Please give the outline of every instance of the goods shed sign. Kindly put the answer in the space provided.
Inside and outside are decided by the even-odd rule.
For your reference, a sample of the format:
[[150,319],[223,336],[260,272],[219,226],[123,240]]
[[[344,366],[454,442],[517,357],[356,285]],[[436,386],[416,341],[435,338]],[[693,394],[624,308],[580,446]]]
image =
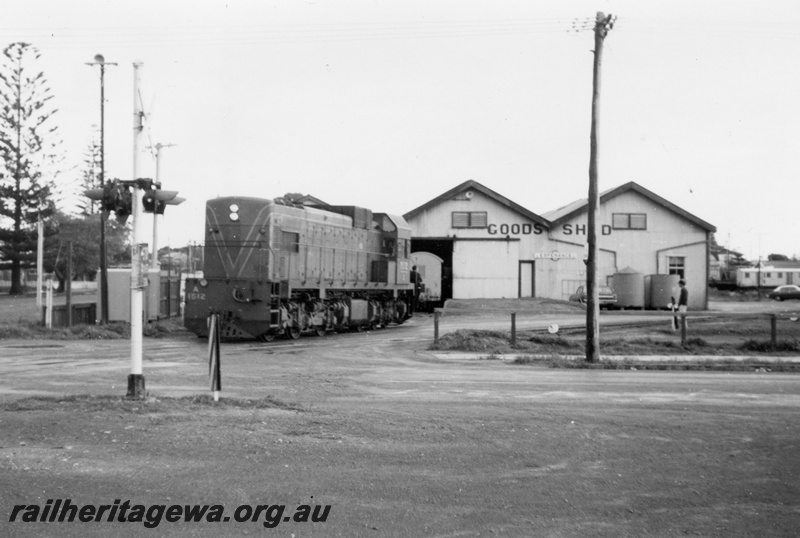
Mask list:
[[534,252],[534,259],[550,259],[556,261],[563,259],[577,259],[577,255],[574,253],[564,253],[554,250],[550,252]]
[[[495,224],[493,223],[486,226],[487,234],[494,235],[498,234],[503,235],[541,235],[545,230],[543,226],[538,223],[510,223],[505,223]],[[587,224],[576,224],[568,223],[561,226],[561,230],[564,235],[587,235]],[[600,230],[602,235],[610,235],[612,232],[612,227],[607,224],[602,224]]]

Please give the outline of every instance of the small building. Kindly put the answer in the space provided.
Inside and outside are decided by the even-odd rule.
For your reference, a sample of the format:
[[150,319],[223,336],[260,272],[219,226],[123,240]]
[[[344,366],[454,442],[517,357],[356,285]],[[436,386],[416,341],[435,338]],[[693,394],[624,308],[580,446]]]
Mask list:
[[[588,203],[585,198],[540,216],[476,181],[470,179],[404,215],[412,230],[412,252],[429,252],[442,259],[442,299],[538,297],[565,300],[586,280],[587,225]],[[601,194],[597,218],[599,251],[598,278],[600,283],[614,286],[614,275],[626,269],[626,281],[631,272],[641,273],[644,286],[652,275],[676,275],[687,280],[691,309],[707,308],[707,287],[709,267],[709,241],[715,227],[635,183],[631,182]]]
[[709,284],[713,287],[720,289],[731,289],[736,287],[737,269],[744,267],[749,267],[750,263],[744,258],[742,253],[728,249],[712,242],[710,254]]
[[788,284],[800,285],[800,262],[796,261],[762,261],[754,267],[738,268],[736,275],[736,282],[738,287],[743,288],[753,288],[757,287],[770,288]]

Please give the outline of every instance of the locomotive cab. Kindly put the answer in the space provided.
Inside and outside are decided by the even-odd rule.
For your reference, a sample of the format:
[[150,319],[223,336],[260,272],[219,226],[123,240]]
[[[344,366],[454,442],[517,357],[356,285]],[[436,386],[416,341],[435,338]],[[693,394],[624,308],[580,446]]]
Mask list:
[[382,213],[374,214],[373,219],[376,231],[380,232],[381,258],[373,261],[372,270],[372,282],[403,286],[410,284],[410,271],[411,267],[410,250],[411,230],[403,217]]

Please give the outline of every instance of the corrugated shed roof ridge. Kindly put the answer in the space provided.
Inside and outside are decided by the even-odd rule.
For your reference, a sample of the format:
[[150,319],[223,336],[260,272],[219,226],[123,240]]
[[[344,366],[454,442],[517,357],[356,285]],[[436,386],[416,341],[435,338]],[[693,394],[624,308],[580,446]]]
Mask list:
[[[716,227],[683,209],[678,206],[636,183],[632,181],[619,186],[605,191],[600,194],[600,202],[602,203],[612,199],[626,192],[633,191],[672,211],[682,217],[704,229],[711,232],[716,232]],[[584,198],[576,201],[552,212],[545,213],[544,217],[551,221],[554,226],[568,220],[581,213],[588,210],[588,199]]]
[[403,215],[408,220],[428,209],[451,199],[461,193],[470,190],[477,191],[505,206],[523,215],[532,221],[537,222],[549,228],[550,224],[548,220],[505,197],[478,182],[474,180],[468,180]]
[[[788,260],[770,260],[762,259],[761,261],[762,269],[766,267],[771,267],[775,269],[800,269],[800,261]],[[752,267],[749,269],[758,268],[756,267]]]
[[[536,222],[543,224],[549,228],[559,224],[583,212],[588,210],[588,198],[580,199],[555,210],[545,213],[540,216],[525,208],[474,180],[469,180],[405,214],[404,217],[408,220],[422,212],[454,197],[462,192],[472,189],[480,192]],[[716,232],[716,227],[632,181],[600,193],[600,202],[602,203],[629,191],[634,191],[708,231]]]

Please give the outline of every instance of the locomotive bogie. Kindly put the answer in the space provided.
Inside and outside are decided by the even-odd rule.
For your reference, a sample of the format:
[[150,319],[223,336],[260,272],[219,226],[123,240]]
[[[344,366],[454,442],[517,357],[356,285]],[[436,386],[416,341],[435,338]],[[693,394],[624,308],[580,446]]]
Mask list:
[[410,282],[410,230],[403,218],[351,206],[334,206],[328,210],[280,205],[265,199],[231,197],[211,200],[207,203],[204,278],[187,281],[185,326],[200,336],[207,336],[206,320],[210,313],[220,313],[223,337],[271,340],[276,334],[296,339],[302,332],[323,335],[329,331],[359,330],[384,326],[391,322],[402,323],[408,315],[413,288]]

